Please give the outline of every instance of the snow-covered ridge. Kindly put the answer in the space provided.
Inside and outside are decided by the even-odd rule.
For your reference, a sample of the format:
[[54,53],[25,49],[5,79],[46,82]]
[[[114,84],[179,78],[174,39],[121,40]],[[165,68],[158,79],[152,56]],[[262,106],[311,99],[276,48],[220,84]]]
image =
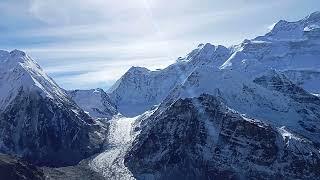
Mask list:
[[305,32],[313,31],[314,30],[319,29],[320,21],[320,12],[318,11],[309,15],[301,20],[293,22],[289,22],[284,20],[281,20],[275,24],[272,30],[264,36],[261,36],[254,39],[257,40],[261,40],[266,41],[264,40],[271,41],[294,41],[306,39]]
[[98,89],[82,90],[76,90],[68,91],[68,95],[86,112],[92,117],[99,118],[105,118],[109,119],[114,115],[119,114],[115,105],[111,100],[109,96],[106,92],[103,91],[103,89],[97,88]]
[[142,67],[131,67],[108,91],[112,99],[117,105],[121,114],[128,116],[134,116],[144,112],[153,106],[159,104],[168,94],[173,88],[184,81],[196,67],[206,65],[219,66],[224,62],[223,60],[230,56],[230,51],[226,47],[220,46],[215,46],[209,43],[205,44],[201,44],[194,50],[185,57],[178,58],[177,62],[162,70],[152,71]]
[[[270,32],[263,36],[260,36],[251,40],[245,40],[240,44],[231,48],[233,52],[230,58],[226,60],[220,68],[221,69],[226,69],[238,71],[250,78],[253,79],[271,69],[285,72],[296,72],[295,75],[291,73],[289,78],[295,82],[298,75],[302,77],[315,80],[312,82],[317,82],[314,75],[319,71],[320,67],[319,59],[320,57],[320,30],[318,27],[320,23],[320,12],[316,12],[303,19],[295,22],[289,22],[282,20],[278,22]],[[320,91],[320,87],[316,85],[310,85],[306,79],[303,83],[306,90],[313,93],[317,93]],[[315,72],[313,76],[308,75],[311,71]]]
[[1,51],[0,56],[0,109],[5,108],[15,95],[17,95],[19,91],[23,90],[28,91],[38,91],[42,96],[54,99],[55,98],[63,101],[68,99],[65,97],[67,96],[63,89],[62,89],[49,77],[45,73],[37,63],[24,52],[18,50],[14,50],[10,52],[5,51]]

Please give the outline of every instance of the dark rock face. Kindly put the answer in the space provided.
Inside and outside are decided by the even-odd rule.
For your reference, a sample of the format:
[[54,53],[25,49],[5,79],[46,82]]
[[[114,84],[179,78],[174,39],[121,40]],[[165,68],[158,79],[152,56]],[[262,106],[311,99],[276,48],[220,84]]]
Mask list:
[[43,172],[47,180],[95,180],[106,180],[106,178],[105,178],[98,173],[89,168],[87,164],[88,163],[87,160],[83,160],[85,161],[82,161],[75,166],[70,166],[54,168],[50,167],[42,167]]
[[291,81],[283,73],[277,72],[273,70],[262,76],[255,79],[254,82],[266,88],[271,90],[280,92],[286,96],[292,99],[296,107],[295,111],[305,120],[299,122],[300,126],[301,126],[308,131],[320,138],[320,110],[319,112],[320,106],[320,98],[316,96],[309,93],[302,88]]
[[283,71],[283,75],[284,73],[291,81],[309,91],[309,92],[318,93],[318,88],[316,87],[308,87],[308,82],[317,82],[319,81],[316,81],[320,79],[320,72],[313,70],[286,70],[288,71]]
[[283,74],[282,73],[272,70],[266,75],[264,75],[255,79],[254,82],[268,89],[277,91],[283,93],[283,94],[288,96],[294,100],[300,103],[312,103],[318,105],[320,105],[320,99],[317,97],[309,93],[291,81]]
[[155,179],[278,179],[276,178],[284,179],[305,178],[316,179],[320,174],[320,156],[318,150],[309,142],[291,134],[284,129],[278,128],[265,124],[253,119],[247,119],[229,109],[217,99],[210,95],[203,95],[198,98],[186,99],[180,99],[162,112],[157,113],[146,120],[146,126],[142,127],[142,131],[125,157],[125,163],[138,180],[146,178]]
[[103,141],[102,137],[98,136],[96,132],[100,131],[102,128],[95,124],[94,120],[88,116],[71,101],[59,101],[43,97],[36,92],[28,93],[21,90],[17,97],[11,103],[0,115],[0,127],[1,135],[0,140],[1,144],[0,151],[11,154],[15,154],[38,165],[57,166],[69,165],[74,164],[91,155],[100,151]]
[[45,178],[43,172],[39,169],[32,165],[28,163],[3,154],[0,154],[0,179],[7,180],[44,180]]

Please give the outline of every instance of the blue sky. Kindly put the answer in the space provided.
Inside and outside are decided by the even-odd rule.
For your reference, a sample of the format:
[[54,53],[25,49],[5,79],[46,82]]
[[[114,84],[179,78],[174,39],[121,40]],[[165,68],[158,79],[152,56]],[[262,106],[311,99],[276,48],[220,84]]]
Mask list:
[[27,0],[0,0],[0,7],[0,48],[5,50],[20,49],[30,54],[59,85],[66,89],[86,89],[100,87],[107,88],[132,66],[143,66],[151,69],[162,68],[174,62],[179,56],[183,56],[193,49],[200,43],[209,42],[216,45],[221,44],[227,46],[239,43],[245,38],[249,39],[266,33],[271,25],[281,19],[292,21],[300,19],[315,11],[320,11],[320,0],[272,0],[268,1],[248,0],[131,0]]

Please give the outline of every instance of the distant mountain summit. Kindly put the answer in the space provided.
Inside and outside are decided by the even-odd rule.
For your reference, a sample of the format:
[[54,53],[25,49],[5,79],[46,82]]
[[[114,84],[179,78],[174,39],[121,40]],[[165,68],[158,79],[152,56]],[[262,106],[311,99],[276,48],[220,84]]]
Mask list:
[[168,94],[171,90],[186,79],[194,69],[200,66],[217,66],[222,64],[230,55],[230,50],[222,46],[215,46],[208,43],[204,45],[199,45],[197,49],[194,50],[185,57],[181,57],[173,64],[162,70],[152,71],[142,67],[132,67],[109,89],[110,97],[116,104],[119,109],[119,112],[127,116],[135,116],[144,112],[153,106],[159,104]]
[[109,119],[113,116],[118,114],[117,108],[110,98],[109,96],[103,89],[97,88],[98,89],[82,90],[76,90],[68,91],[69,96],[88,114],[92,117],[97,118],[105,118]]
[[264,36],[259,37],[255,38],[255,40],[276,41],[290,41],[306,39],[312,34],[316,32],[314,31],[319,31],[320,25],[320,12],[318,11],[309,15],[303,19],[295,22],[290,22],[283,20],[280,21],[276,23],[272,30]]
[[99,151],[104,140],[104,135],[101,133],[103,129],[68,97],[66,92],[62,89],[49,77],[44,72],[36,62],[22,51],[16,50],[10,52],[0,51],[0,130],[1,134],[0,139],[0,151],[5,153],[17,155],[37,164],[57,166],[63,165],[74,164],[86,157]]

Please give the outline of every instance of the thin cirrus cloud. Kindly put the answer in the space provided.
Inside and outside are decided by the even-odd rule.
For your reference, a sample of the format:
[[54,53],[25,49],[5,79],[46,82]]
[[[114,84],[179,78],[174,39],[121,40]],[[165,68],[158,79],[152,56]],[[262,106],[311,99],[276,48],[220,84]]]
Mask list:
[[1,48],[8,50],[18,48],[26,51],[65,89],[93,88],[98,87],[108,88],[128,69],[132,66],[144,66],[151,69],[162,68],[174,62],[177,57],[182,56],[192,50],[197,44],[208,42],[215,44],[222,44],[227,46],[241,42],[244,38],[252,38],[267,32],[269,26],[280,19],[297,20],[316,10],[320,3],[315,0],[302,1],[296,0],[278,0],[264,1],[242,0],[234,1],[202,0],[198,1],[192,0],[177,0],[173,1],[165,0],[120,0],[116,1],[106,0],[70,0],[66,1],[58,0],[27,0],[23,1],[17,0],[2,0],[0,4],[0,19],[2,23],[0,31],[4,36],[0,37]]

